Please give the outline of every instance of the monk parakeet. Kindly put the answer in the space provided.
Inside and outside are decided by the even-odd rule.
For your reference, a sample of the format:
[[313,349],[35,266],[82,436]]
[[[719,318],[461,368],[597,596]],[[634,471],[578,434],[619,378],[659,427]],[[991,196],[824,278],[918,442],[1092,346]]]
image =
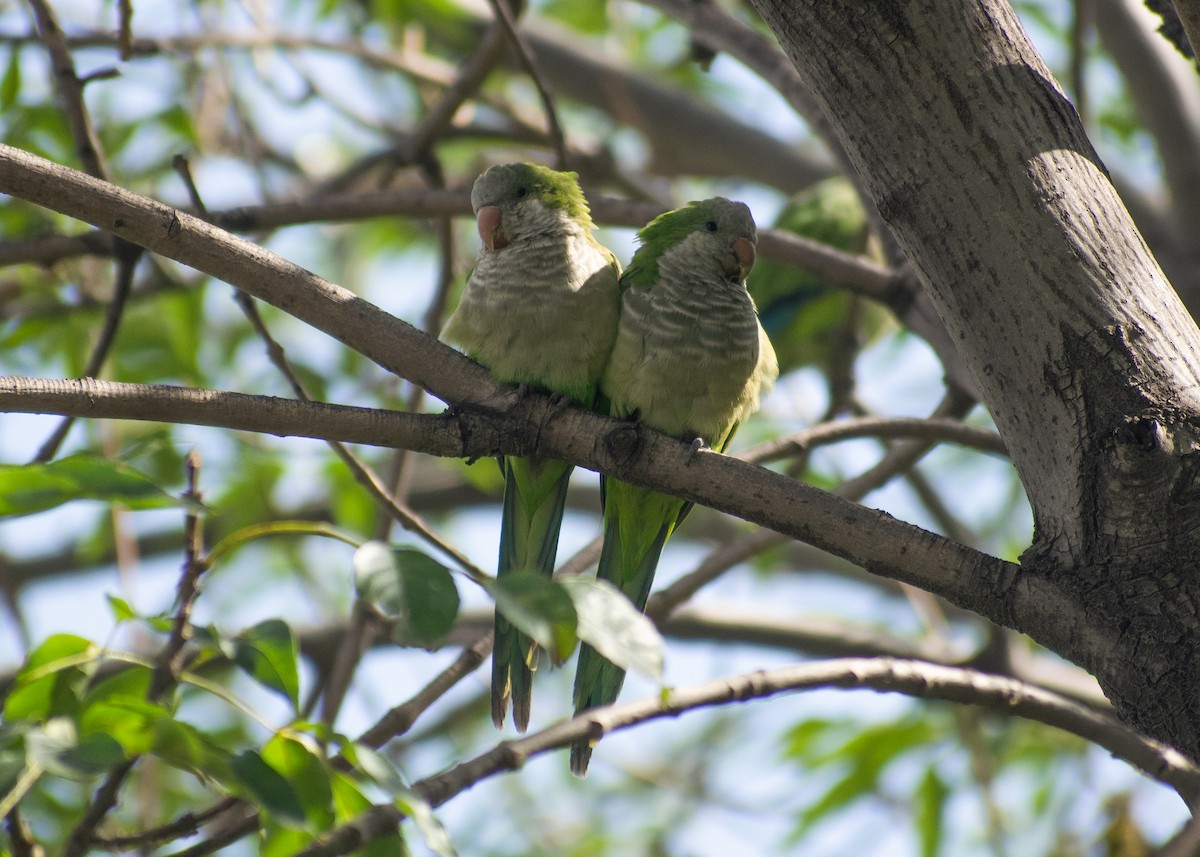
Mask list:
[[[701,441],[714,449],[724,450],[738,422],[758,408],[759,398],[778,376],[777,360],[744,282],[755,261],[756,228],[747,205],[717,197],[693,203],[658,217],[637,233],[641,244],[620,281],[622,300],[616,343],[600,384],[613,416],[639,419],[644,425],[676,437]],[[630,598],[639,610],[644,610],[662,547],[691,506],[682,500],[602,476],[604,538],[597,579],[609,581]],[[625,673],[585,644],[580,653],[573,693],[577,712],[615,701]],[[584,775],[592,750],[585,740],[572,747],[571,766],[574,773]]]
[[[458,307],[440,335],[488,368],[497,381],[526,385],[566,397],[590,408],[595,404],[598,382],[614,342],[619,306],[619,265],[613,254],[594,240],[589,210],[575,173],[559,172],[528,162],[489,167],[474,183],[471,197],[483,248]],[[500,462],[505,479],[498,576],[521,570],[552,574],[571,467],[563,462],[505,457]],[[536,644],[496,612],[492,680],[492,718],[501,727],[511,696],[514,724],[522,733],[528,725]]]
[[[863,304],[858,310],[856,331],[865,342],[875,338],[886,325],[889,315],[884,307],[860,299],[827,283],[822,277],[770,259],[764,259],[747,279],[747,286],[758,307],[760,321],[777,347],[777,353],[782,373],[807,364],[826,370],[835,358],[839,340],[847,335],[848,319],[856,302]],[[817,183],[796,196],[780,212],[773,226],[778,230],[791,232],[852,254],[878,259],[881,255],[871,235],[865,211],[853,183],[839,176]]]

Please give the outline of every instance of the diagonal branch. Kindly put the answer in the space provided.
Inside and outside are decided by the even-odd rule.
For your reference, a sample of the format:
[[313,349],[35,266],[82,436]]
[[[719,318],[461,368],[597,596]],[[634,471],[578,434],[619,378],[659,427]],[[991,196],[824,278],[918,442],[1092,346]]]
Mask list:
[[556,156],[556,169],[567,169],[567,158],[564,134],[553,99],[539,66],[524,38],[518,30],[515,19],[515,10],[519,8],[519,4],[509,5],[508,0],[488,0],[497,20],[503,27],[523,69],[530,78],[536,90],[546,118],[550,140]]
[[[1019,572],[1016,566],[766,470],[710,452],[692,453],[691,447],[661,435],[576,410],[556,413],[545,396],[530,396],[519,402],[514,390],[497,385],[482,367],[351,293],[270,252],[169,207],[10,147],[0,147],[0,190],[92,223],[152,250],[224,280],[335,337],[392,372],[411,380],[458,409],[445,417],[454,430],[435,434],[445,449],[450,432],[460,444],[458,455],[535,454],[567,461],[733,514],[826,550],[871,571],[924,588],[1002,624],[1022,630],[1061,627],[1062,618],[1078,611],[1070,594],[1045,577]],[[1118,633],[1116,628],[1095,630],[1095,634]]]

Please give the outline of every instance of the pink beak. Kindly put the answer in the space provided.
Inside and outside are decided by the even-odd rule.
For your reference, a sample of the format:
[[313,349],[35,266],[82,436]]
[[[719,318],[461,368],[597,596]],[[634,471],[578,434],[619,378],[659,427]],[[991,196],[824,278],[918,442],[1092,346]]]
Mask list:
[[483,206],[477,213],[477,229],[484,245],[489,251],[501,249],[508,245],[508,240],[502,229],[502,212],[497,206]]
[[732,242],[731,248],[735,256],[738,260],[743,277],[747,275],[752,269],[755,263],[756,257],[756,253],[754,243],[745,238],[738,238]]

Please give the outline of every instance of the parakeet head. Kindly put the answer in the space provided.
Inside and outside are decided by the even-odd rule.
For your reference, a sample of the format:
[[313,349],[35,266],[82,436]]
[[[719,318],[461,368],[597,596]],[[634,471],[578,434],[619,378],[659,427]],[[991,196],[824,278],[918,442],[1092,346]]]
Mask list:
[[473,185],[471,199],[482,241],[489,251],[502,249],[512,242],[527,236],[559,230],[564,220],[575,221],[586,233],[592,226],[587,203],[574,172],[560,172],[541,165],[521,162],[492,166],[479,176]]
[[689,256],[698,264],[710,264],[716,266],[730,279],[743,282],[755,263],[756,226],[749,209],[745,204],[720,197],[715,197],[699,201],[693,201],[680,208],[661,215],[639,230],[638,237],[642,244],[629,267],[640,266],[652,281],[657,278],[658,259],[667,249],[686,243]]

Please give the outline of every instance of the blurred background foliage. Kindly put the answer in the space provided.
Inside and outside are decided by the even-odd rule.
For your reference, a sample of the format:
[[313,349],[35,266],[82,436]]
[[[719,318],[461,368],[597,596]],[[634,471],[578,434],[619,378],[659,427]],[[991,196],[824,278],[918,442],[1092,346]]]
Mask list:
[[[459,577],[460,627],[433,648],[398,646],[355,600],[352,544],[374,539],[412,543],[325,444],[197,427],[108,421],[75,423],[52,466],[25,468],[59,420],[7,414],[0,418],[0,578],[7,617],[0,629],[0,672],[9,691],[0,733],[0,781],[36,840],[56,849],[72,828],[104,771],[133,752],[146,752],[100,833],[118,851],[121,839],[241,796],[263,810],[265,838],[240,840],[228,853],[286,854],[401,786],[483,752],[500,738],[486,721],[486,670],[460,681],[375,759],[361,746],[357,780],[322,761],[436,676],[487,623],[488,599]],[[555,157],[535,85],[508,49],[486,56],[492,10],[465,0],[141,0],[123,46],[121,3],[54,0],[113,182],[183,208],[194,208],[187,181],[211,213],[388,190],[412,195],[409,210],[248,228],[247,236],[434,334],[456,298],[478,247],[470,218],[420,208],[423,191],[464,191],[488,163]],[[1076,737],[986,711],[859,692],[821,691],[655,723],[604,740],[586,781],[572,780],[559,753],[471,789],[406,838],[414,852],[474,855],[957,854],[1144,855],[1185,818],[1177,798]],[[653,3],[538,0],[520,12],[522,33],[552,94],[565,134],[567,159],[592,197],[622,197],[666,207],[716,193],[747,200],[758,221],[883,265],[901,266],[819,131],[734,56],[716,54]],[[811,657],[886,652],[981,665],[1101,703],[1090,677],[974,617],[800,545],[763,541],[665,624],[668,685],[686,684]],[[938,356],[885,306],[764,253],[750,283],[786,372],[761,414],[741,430],[738,449],[836,418],[945,414],[988,427],[987,412],[945,386]],[[1041,0],[1016,4],[1026,26],[1076,104],[1136,218],[1187,300],[1195,269],[1187,230],[1195,203],[1173,178],[1196,168],[1163,143],[1162,114],[1197,101],[1195,73],[1148,100],[1150,70],[1113,47],[1134,39],[1167,70],[1182,64],[1134,1]],[[83,373],[115,293],[113,243],[84,225],[13,199],[0,200],[0,372],[67,378]],[[773,465],[831,491],[873,472],[864,502],[1011,560],[1030,542],[1030,514],[1011,467],[1000,457],[942,443],[891,466],[906,442],[863,439],[810,449]],[[160,258],[141,258],[103,378],[293,396],[226,285]],[[495,466],[361,448],[357,453],[442,535],[485,569],[494,568],[500,482]],[[0,140],[66,165],[81,165],[30,6],[0,6]],[[270,306],[259,314],[313,399],[382,408],[440,410],[443,405]],[[187,657],[197,681],[139,708],[151,683],[150,661],[167,636],[184,545],[186,455],[198,452],[206,550],[228,545],[205,575]],[[659,585],[681,579],[720,549],[755,538],[749,527],[698,508],[664,556]],[[598,535],[595,475],[579,472],[573,487],[560,562]],[[569,715],[569,674],[546,666],[537,674],[534,729]],[[221,832],[217,824],[143,844],[142,853],[172,853]],[[630,225],[600,221],[602,239],[624,260],[634,248]],[[481,78],[441,120],[437,112],[473,70]],[[745,4],[721,4],[731,19],[767,33]],[[97,660],[98,647],[122,654],[123,672]],[[625,700],[656,691],[634,676]],[[381,840],[374,853],[396,853],[397,841]]]

